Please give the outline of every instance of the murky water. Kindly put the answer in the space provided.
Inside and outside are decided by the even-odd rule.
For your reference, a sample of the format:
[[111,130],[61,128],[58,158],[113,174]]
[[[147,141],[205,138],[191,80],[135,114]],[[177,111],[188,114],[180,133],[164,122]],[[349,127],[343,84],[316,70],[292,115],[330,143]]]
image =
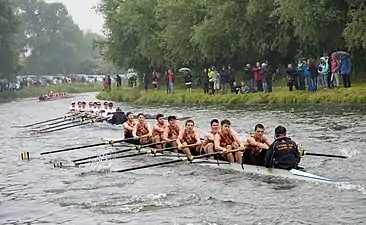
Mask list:
[[[122,138],[122,130],[100,129],[90,126],[78,127],[44,135],[30,134],[26,129],[10,128],[13,124],[25,124],[61,116],[67,110],[70,99],[52,102],[36,103],[32,101],[13,102],[0,105],[1,139],[0,176],[0,224],[183,224],[366,224],[366,176],[364,162],[366,158],[364,152],[365,144],[366,110],[362,107],[335,107],[327,108],[323,106],[297,108],[290,106],[269,107],[265,106],[244,107],[240,109],[177,107],[139,107],[121,104],[126,111],[187,115],[194,116],[200,131],[207,131],[209,121],[213,118],[230,118],[235,129],[244,137],[250,133],[256,123],[263,123],[272,138],[275,126],[281,124],[286,126],[291,137],[300,142],[310,152],[314,152],[347,155],[351,157],[343,160],[309,156],[305,157],[302,164],[308,172],[345,182],[338,185],[328,185],[260,177],[231,171],[225,171],[197,165],[178,164],[124,173],[107,173],[103,171],[153,163],[159,160],[147,156],[114,160],[79,168],[70,167],[53,168],[52,162],[62,161],[66,164],[73,159],[110,151],[106,146],[41,156],[41,152],[65,148],[71,146],[99,143],[101,137]],[[29,151],[31,159],[28,163],[20,159],[20,152]],[[93,94],[82,99],[89,101],[95,98]]]

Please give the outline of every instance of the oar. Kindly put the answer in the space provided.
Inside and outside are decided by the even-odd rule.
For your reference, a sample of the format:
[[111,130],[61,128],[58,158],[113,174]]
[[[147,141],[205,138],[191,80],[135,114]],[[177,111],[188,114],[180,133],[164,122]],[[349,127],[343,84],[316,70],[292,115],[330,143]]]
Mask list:
[[75,163],[82,161],[97,158],[112,155],[121,153],[135,150],[139,150],[143,148],[152,146],[166,143],[171,142],[176,140],[172,140],[170,141],[165,141],[156,143],[152,143],[143,145],[137,145],[127,148],[116,151],[103,154],[91,156],[74,160],[71,161]]
[[[67,116],[62,116],[64,117],[60,117],[52,119],[42,121],[34,123],[33,123],[26,125],[15,125],[11,127],[17,127],[24,128],[33,126],[45,123],[54,121],[62,119],[63,119]],[[75,115],[77,114],[72,114]]]
[[72,121],[76,121],[78,119],[76,118],[82,117],[82,115],[80,116],[65,116],[64,120],[60,121],[57,121],[46,125],[49,126],[56,125],[56,124],[68,122]]
[[90,120],[91,119],[95,118],[96,117],[92,117],[88,118],[83,118],[72,121],[61,121],[64,122],[68,122],[66,123],[53,126],[49,127],[48,127],[41,129],[33,129],[31,130],[32,132],[47,133],[43,131],[45,131],[60,127],[61,127],[69,125],[80,124],[80,122],[85,122]]
[[[178,146],[172,146],[174,147],[170,147],[161,149],[152,149],[145,152],[141,152],[125,155],[117,156],[106,158],[99,160],[95,160],[85,161],[77,163],[75,163],[75,166],[92,163],[94,162],[110,160],[115,159],[125,158],[137,156],[149,154],[155,154],[159,152],[166,151],[172,151],[178,148],[176,147]],[[187,147],[189,147],[197,145],[198,144],[195,144],[186,146]],[[156,144],[158,143],[153,143]]]
[[316,153],[312,153],[304,151],[303,154],[304,155],[317,156],[326,157],[337,158],[341,158],[345,159],[343,158],[348,158],[347,156],[339,155],[324,154]]
[[128,139],[114,140],[113,142],[113,140],[106,142],[94,144],[82,146],[80,146],[69,148],[57,150],[53,151],[43,152],[40,154],[42,155],[57,153],[62,152],[75,150],[88,148],[100,146],[105,145],[113,145],[115,143],[120,143],[125,141],[135,139],[133,138],[126,138]]
[[236,149],[234,150],[232,150],[224,152],[218,152],[210,153],[202,155],[196,156],[189,156],[181,157],[180,159],[163,162],[152,164],[136,167],[118,170],[117,170],[111,172],[125,172],[142,169],[147,168],[154,167],[162,165],[166,165],[175,163],[184,162],[193,162],[194,160],[195,159],[204,158],[213,156],[226,153],[231,153],[239,151],[243,151],[242,150]]

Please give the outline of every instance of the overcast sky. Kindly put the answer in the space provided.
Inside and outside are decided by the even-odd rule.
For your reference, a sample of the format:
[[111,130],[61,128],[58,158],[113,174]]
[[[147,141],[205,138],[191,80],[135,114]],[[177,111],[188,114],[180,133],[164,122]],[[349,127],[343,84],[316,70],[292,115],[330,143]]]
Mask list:
[[89,29],[90,30],[97,33],[101,34],[101,32],[103,24],[103,18],[100,14],[99,16],[92,7],[97,5],[99,1],[100,0],[44,0],[47,2],[62,2],[67,8],[69,12],[73,18],[74,22],[79,25],[80,28],[85,31]]

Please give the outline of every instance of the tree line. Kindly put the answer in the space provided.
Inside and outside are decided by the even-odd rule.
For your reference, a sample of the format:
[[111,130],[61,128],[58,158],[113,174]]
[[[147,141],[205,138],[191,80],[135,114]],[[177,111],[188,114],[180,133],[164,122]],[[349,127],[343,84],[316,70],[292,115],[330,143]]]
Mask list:
[[292,62],[300,57],[312,57],[317,59],[324,54],[339,50],[349,51],[352,56],[353,68],[359,71],[365,70],[366,65],[364,61],[366,45],[366,3],[362,0],[218,0],[214,1],[200,0],[137,0],[131,1],[109,0],[102,0],[99,10],[103,13],[106,19],[107,37],[103,44],[106,50],[105,55],[118,66],[128,68],[134,68],[143,73],[153,70],[163,71],[169,69],[178,69],[183,66],[201,70],[205,66],[230,64],[237,68],[243,68],[246,63],[253,63],[257,61],[267,61],[271,64],[285,64]]
[[72,74],[104,74],[110,72],[114,69],[112,65],[104,60],[95,44],[95,43],[105,38],[97,34],[89,32],[83,32],[74,22],[63,3],[47,3],[42,0],[0,0],[0,79],[5,78],[11,79],[18,75],[28,74],[37,75]]

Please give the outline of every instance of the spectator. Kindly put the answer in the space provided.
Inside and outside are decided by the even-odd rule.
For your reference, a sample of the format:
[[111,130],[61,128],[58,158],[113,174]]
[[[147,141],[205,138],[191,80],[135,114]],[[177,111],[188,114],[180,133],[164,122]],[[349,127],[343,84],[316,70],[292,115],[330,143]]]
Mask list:
[[169,89],[169,93],[174,94],[174,75],[172,71],[170,70],[168,70],[168,77]]
[[204,93],[207,94],[209,93],[209,81],[208,72],[206,68],[203,69],[205,70],[203,70],[201,79],[202,79]]
[[320,58],[321,62],[319,66],[319,70],[318,72],[321,76],[322,81],[324,89],[329,89],[328,76],[329,71],[329,67],[326,57],[322,57]]
[[344,87],[347,88],[351,87],[350,75],[351,69],[351,62],[349,57],[345,56],[343,56],[341,60],[340,66],[340,70],[343,82]]
[[248,87],[250,92],[254,92],[254,75],[253,71],[250,67],[250,63],[249,65],[248,63],[244,69],[245,76],[248,80]]
[[331,82],[334,87],[339,88],[339,63],[336,57],[335,56],[331,56]]

